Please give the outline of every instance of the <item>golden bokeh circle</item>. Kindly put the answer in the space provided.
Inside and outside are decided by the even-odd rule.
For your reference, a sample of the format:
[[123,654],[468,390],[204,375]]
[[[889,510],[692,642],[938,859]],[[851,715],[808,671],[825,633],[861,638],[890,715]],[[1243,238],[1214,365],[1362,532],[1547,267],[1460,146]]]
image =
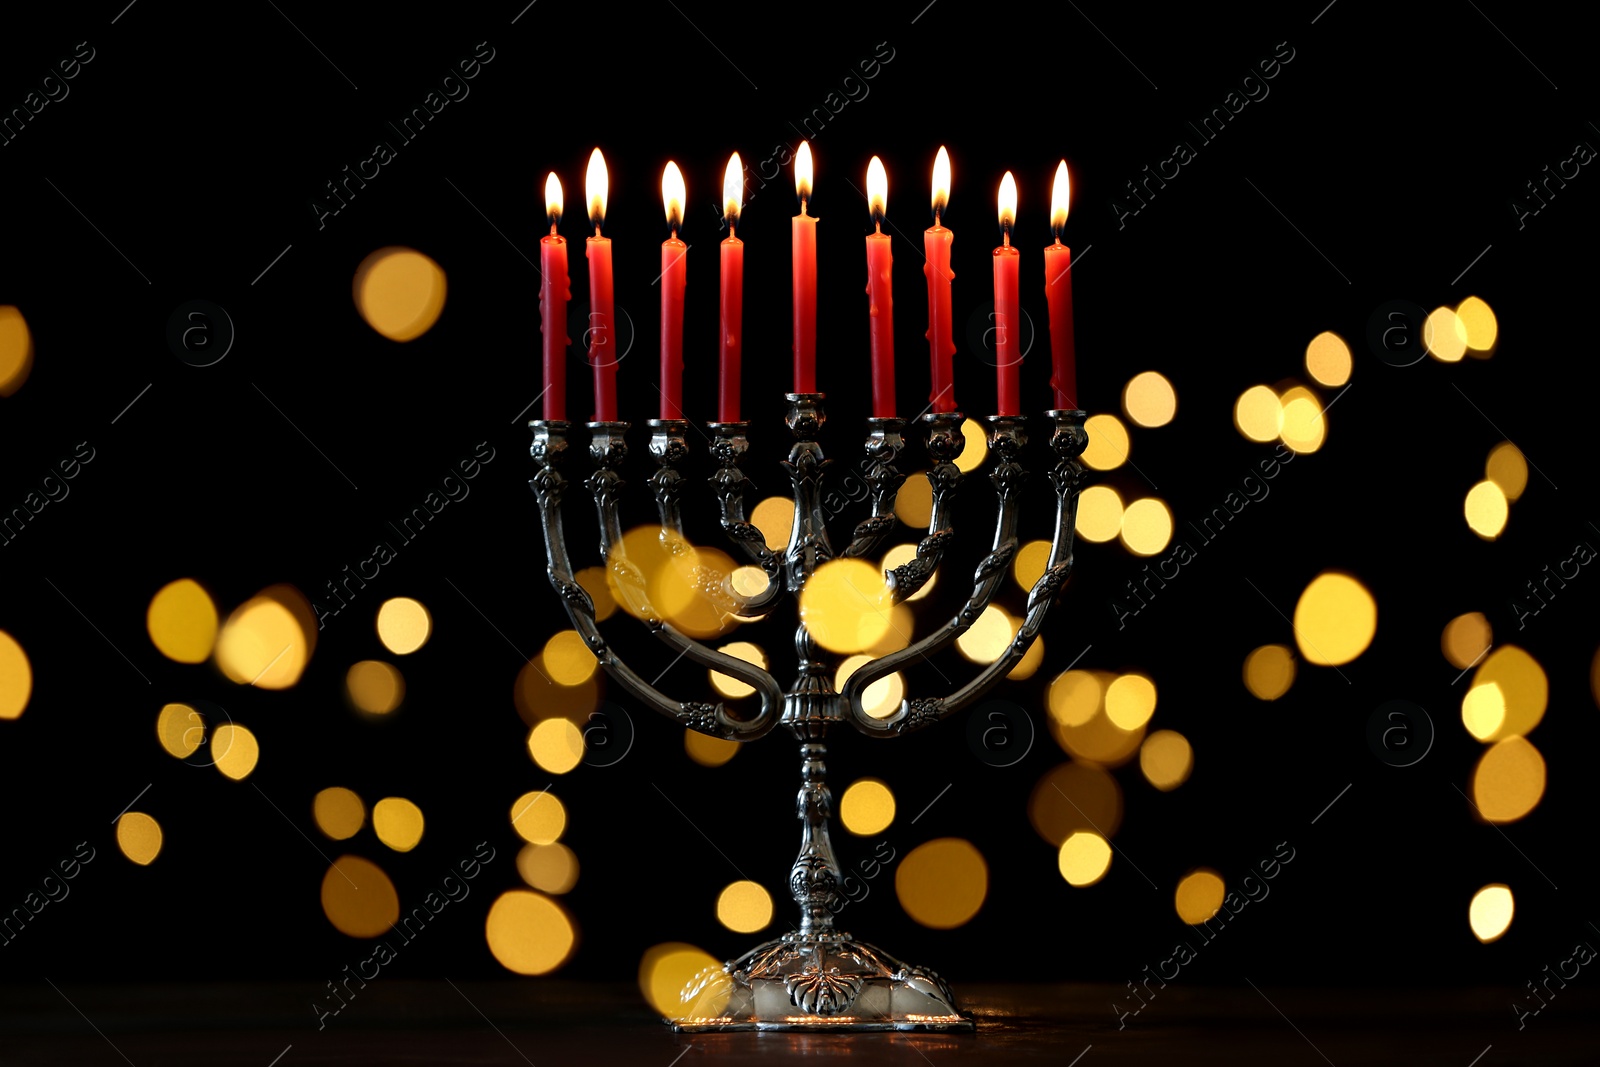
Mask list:
[[335,928],[350,937],[374,938],[389,932],[399,918],[399,898],[393,883],[385,872],[375,864],[363,858],[347,854],[336,859],[324,875],[321,886],[321,902],[325,915]]
[[905,912],[919,924],[935,929],[954,929],[971,920],[981,908],[988,892],[988,867],[982,855],[968,840],[950,837],[932,840],[919,845],[904,856],[895,870],[896,893]]
[[577,933],[571,918],[559,904],[543,894],[525,889],[511,889],[501,894],[491,906],[485,924],[486,941],[491,952],[500,964],[514,973],[531,976],[551,973],[567,961],[576,945]]
[[353,283],[353,298],[358,310],[369,326],[384,337],[400,342],[411,341],[423,335],[435,324],[441,313],[446,299],[447,284],[444,272],[434,260],[418,251],[400,246],[390,246],[373,251],[358,266]]

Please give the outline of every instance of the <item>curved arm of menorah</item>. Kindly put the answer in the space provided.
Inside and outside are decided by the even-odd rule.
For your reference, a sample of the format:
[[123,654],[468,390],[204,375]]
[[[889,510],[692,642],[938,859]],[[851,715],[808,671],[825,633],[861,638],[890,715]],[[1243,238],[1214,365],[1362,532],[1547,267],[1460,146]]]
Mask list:
[[892,736],[923,728],[974,703],[997,684],[1017,665],[1037,637],[1047,615],[1071,573],[1078,495],[1088,473],[1078,459],[1088,441],[1082,427],[1084,412],[1077,410],[1054,410],[1048,413],[1057,424],[1050,443],[1059,458],[1050,475],[1057,497],[1055,530],[1045,569],[1030,591],[1023,621],[1002,655],[967,683],[945,697],[906,699],[890,715],[878,720],[866,714],[860,697],[867,685],[890,672],[874,669],[880,662],[866,665],[849,677],[844,692],[852,723],[862,732],[874,736]]
[[748,448],[748,422],[712,422],[707,426],[713,432],[712,451],[720,466],[709,479],[720,503],[722,529],[727,537],[744,551],[748,558],[766,574],[767,586],[762,592],[744,602],[741,614],[760,615],[768,611],[785,590],[781,579],[784,562],[783,554],[770,548],[763,532],[747,519],[745,512],[744,491],[749,481],[739,465]]
[[903,446],[904,419],[875,417],[868,420],[869,428],[865,451],[872,462],[865,478],[872,500],[872,515],[856,524],[850,543],[842,554],[846,557],[857,558],[867,555],[877,548],[896,521],[894,507],[899,488],[906,478],[894,464]]
[[932,577],[954,532],[952,518],[954,498],[963,476],[955,461],[964,450],[965,438],[960,428],[964,418],[960,412],[924,414],[921,420],[926,426],[926,445],[934,466],[925,474],[931,484],[931,506],[927,535],[918,543],[915,558],[886,572],[886,580],[892,600],[897,604],[916,594]]
[[566,422],[534,419],[535,442],[531,450],[538,470],[529,483],[537,498],[546,545],[549,581],[561,598],[570,621],[609,676],[647,706],[689,728],[712,735],[741,741],[759,738],[777,724],[785,700],[779,682],[760,667],[704,646],[666,623],[643,599],[643,578],[622,553],[615,504],[623,482],[615,470],[626,456],[621,424],[598,424],[591,452],[600,468],[590,480],[601,516],[602,544],[610,569],[626,587],[625,597],[651,630],[685,658],[749,684],[759,692],[762,706],[754,717],[742,720],[729,714],[724,704],[674,700],[647,682],[620,659],[600,632],[592,599],[575,578],[565,542],[560,506],[567,482],[556,468],[566,448]]

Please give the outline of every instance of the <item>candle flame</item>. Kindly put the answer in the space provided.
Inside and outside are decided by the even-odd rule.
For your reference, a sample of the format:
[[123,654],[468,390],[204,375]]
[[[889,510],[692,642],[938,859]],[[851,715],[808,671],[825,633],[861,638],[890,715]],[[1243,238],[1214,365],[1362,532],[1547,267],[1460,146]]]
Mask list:
[[866,182],[870,213],[875,223],[881,225],[886,213],[887,185],[886,171],[879,157],[874,155],[869,164]]
[[552,230],[556,229],[563,211],[564,202],[562,185],[557,175],[553,171],[548,174],[545,186],[545,197],[547,213]]
[[686,187],[681,171],[675,162],[669,160],[664,169],[661,185],[666,216],[670,227],[675,236],[681,226],[686,198]]
[[1007,170],[1001,181],[998,197],[998,209],[1000,226],[1004,234],[1009,237],[1014,224],[1017,206],[1017,187],[1012,173]]
[[724,216],[731,231],[737,224],[742,205],[742,196],[744,185],[744,169],[738,153],[734,151],[726,167],[723,186]]
[[951,174],[949,156],[945,146],[940,146],[934,164],[932,183],[932,207],[936,219],[944,213],[948,204],[951,184]]
[[802,213],[812,196],[813,173],[812,155],[808,142],[802,141],[795,158],[795,177],[798,197],[802,204]]
[[1051,223],[1052,230],[1058,242],[1062,234],[1069,211],[1070,191],[1070,180],[1066,165],[1063,159],[1058,165],[1054,178],[1052,194]]
[[608,172],[601,152],[597,146],[591,154],[586,173],[586,192],[588,203],[589,220],[595,230],[599,231],[603,223],[605,213],[608,188]]

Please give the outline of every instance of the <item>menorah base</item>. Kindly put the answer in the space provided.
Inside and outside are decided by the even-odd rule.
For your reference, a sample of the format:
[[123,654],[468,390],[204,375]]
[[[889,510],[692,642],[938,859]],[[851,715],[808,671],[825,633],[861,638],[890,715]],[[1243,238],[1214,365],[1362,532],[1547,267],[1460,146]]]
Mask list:
[[683,992],[684,1017],[670,1020],[675,1031],[687,1032],[768,1030],[781,1031],[973,1031],[973,1018],[959,1011],[948,985],[933,971],[905,964],[844,932],[811,936],[792,933],[763,944],[721,968],[701,975]]

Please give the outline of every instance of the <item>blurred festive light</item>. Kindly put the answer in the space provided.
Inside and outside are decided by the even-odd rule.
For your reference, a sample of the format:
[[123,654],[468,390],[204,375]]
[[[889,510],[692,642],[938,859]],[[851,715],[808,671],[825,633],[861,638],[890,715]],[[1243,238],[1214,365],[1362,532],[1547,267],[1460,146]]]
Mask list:
[[555,970],[567,961],[576,943],[576,930],[571,919],[560,905],[545,895],[526,889],[512,889],[504,892],[492,903],[485,925],[486,942],[495,959],[508,970],[521,975],[543,975]]
[[1173,517],[1166,504],[1158,498],[1147,497],[1138,499],[1127,505],[1122,517],[1120,535],[1122,542],[1128,550],[1139,556],[1153,556],[1165,550],[1170,542],[1173,530]]
[[1036,637],[1017,664],[1005,676],[1010,680],[1024,680],[1033,676],[1042,664],[1045,654],[1045,645],[1042,637]]
[[1102,471],[1115,469],[1127,461],[1129,450],[1129,437],[1126,428],[1116,416],[1107,414],[1089,416],[1083,425],[1088,436],[1088,444],[1081,456],[1082,461],[1091,468]]
[[[754,687],[736,678],[713,670],[709,672],[711,684],[720,694],[731,699],[739,699],[752,695],[756,691]],[[750,642],[736,641],[721,645],[719,651],[764,669],[768,666],[768,659],[763,649]]]
[[[904,698],[904,675],[900,672],[895,672],[872,683],[862,694],[863,706],[869,716],[878,719],[885,718],[899,708]],[[840,663],[835,675],[835,689],[840,692],[852,673],[874,659],[873,655],[861,654],[848,657]]]
[[1514,736],[1493,743],[1481,757],[1472,777],[1472,795],[1478,812],[1486,822],[1498,824],[1513,822],[1527,815],[1541,801],[1546,785],[1546,766],[1542,756],[1532,744],[1522,737]]
[[573,629],[563,629],[554,634],[546,643],[542,651],[544,668],[552,682],[569,687],[578,685],[592,677],[600,664],[580,635]]
[[1188,873],[1180,880],[1175,893],[1175,908],[1181,920],[1192,925],[1199,925],[1214,917],[1222,905],[1225,893],[1225,884],[1221,876],[1211,869],[1201,868]]
[[670,612],[662,612],[667,620],[688,636],[701,639],[717,637],[736,627],[742,619],[735,611],[741,606],[734,600],[732,578],[738,567],[732,557],[719,549],[691,546],[687,552],[675,552],[667,568],[663,571],[658,589],[681,588],[684,594],[670,594],[670,602],[683,604]]
[[1026,542],[1021,545],[1013,562],[1012,569],[1013,577],[1022,590],[1030,591],[1043,574],[1047,566],[1051,543],[1047,540],[1040,539]]
[[726,927],[737,933],[754,933],[767,927],[771,923],[773,912],[773,901],[767,890],[756,881],[740,880],[729,884],[719,894],[716,904],[717,919]]
[[1456,316],[1465,332],[1465,344],[1468,350],[1474,353],[1488,353],[1497,342],[1498,328],[1496,316],[1488,304],[1477,296],[1470,296],[1459,304],[1456,310]]
[[555,895],[565,894],[574,887],[578,878],[579,868],[575,854],[564,844],[557,842],[547,845],[525,844],[519,851],[516,862],[519,874],[528,885],[534,889]]
[[1108,839],[1114,836],[1120,827],[1123,811],[1123,794],[1120,786],[1112,775],[1098,767],[1074,761],[1060,764],[1040,777],[1031,792],[1028,807],[1029,820],[1036,832],[1051,846],[1058,848],[1075,832],[1090,831]]
[[710,736],[691,729],[685,729],[684,744],[686,753],[693,761],[707,767],[721,766],[733,758],[738,752],[741,746],[740,742]]
[[1245,390],[1236,401],[1234,409],[1234,419],[1236,427],[1245,437],[1253,441],[1264,443],[1277,439],[1282,431],[1284,420],[1282,403],[1276,392],[1264,385],[1256,385]]
[[566,808],[558,798],[544,790],[524,793],[511,806],[511,822],[516,833],[525,841],[532,844],[545,845],[555,843],[565,831],[567,823]]
[[31,333],[24,317],[17,307],[9,305],[0,305],[0,397],[12,396],[25,383],[31,371],[34,355]]
[[333,840],[346,840],[361,830],[366,820],[365,805],[357,793],[345,787],[328,787],[318,792],[313,799],[313,811],[314,819],[320,831]]
[[972,662],[985,665],[992,663],[1004,653],[1016,631],[1017,623],[1005,610],[992,603],[985,607],[969,629],[956,639],[956,647],[962,656]]
[[543,769],[553,774],[563,774],[571,771],[581,763],[584,750],[583,735],[576,724],[565,718],[550,718],[540,722],[531,730],[527,739],[527,749],[534,762]]
[[954,461],[959,470],[967,473],[980,468],[987,455],[987,441],[983,425],[973,418],[966,418],[961,425],[961,431],[965,441],[962,453]]
[[590,597],[595,609],[595,621],[602,622],[609,618],[618,608],[607,580],[607,569],[602,566],[590,566],[576,572],[575,579]]
[[1078,887],[1090,886],[1100,881],[1108,871],[1112,857],[1112,851],[1107,841],[1097,833],[1090,831],[1076,831],[1062,843],[1058,852],[1058,868],[1063,878],[1071,885]]
[[1088,722],[1096,713],[1103,699],[1102,687],[1098,678],[1088,670],[1067,670],[1053,680],[1047,696],[1047,704],[1051,717],[1065,726],[1079,726]]
[[1124,388],[1122,396],[1123,411],[1135,424],[1148,428],[1166,426],[1174,418],[1177,400],[1174,389],[1169,380],[1156,371],[1147,371],[1135,375]]
[[398,669],[389,664],[374,659],[353,663],[346,675],[346,690],[350,700],[357,709],[370,714],[387,714],[395,710],[403,699],[405,691],[404,678]]
[[1127,762],[1135,756],[1144,738],[1145,725],[1128,731],[1116,724],[1105,712],[1105,696],[1116,676],[1108,672],[1094,671],[1097,690],[1095,710],[1085,722],[1073,725],[1053,713],[1048,724],[1052,735],[1063,750],[1079,759],[1105,767],[1115,767]]
[[1305,351],[1305,366],[1311,378],[1323,386],[1338,387],[1343,385],[1350,379],[1353,363],[1349,347],[1339,335],[1330,331],[1324,331],[1312,339]]
[[1484,480],[1475,484],[1465,496],[1464,512],[1467,523],[1474,533],[1484,540],[1495,540],[1503,531],[1508,518],[1508,505],[1506,495],[1494,481]]
[[813,640],[830,651],[847,654],[865,651],[889,632],[892,603],[882,573],[871,564],[859,559],[838,558],[822,563],[813,573],[799,593],[800,615]]
[[1319,399],[1308,389],[1302,386],[1295,386],[1285,391],[1281,399],[1283,415],[1279,436],[1283,444],[1297,453],[1313,453],[1323,444],[1327,430],[1327,419]]
[[185,703],[167,703],[159,712],[156,728],[158,739],[164,750],[176,758],[183,759],[193,754],[205,740],[205,728],[204,719],[196,709]]
[[1501,491],[1508,501],[1516,501],[1525,490],[1528,479],[1528,465],[1521,451],[1511,441],[1505,441],[1493,447],[1486,462],[1485,474]]
[[1513,893],[1507,885],[1495,883],[1483,886],[1473,895],[1469,907],[1469,924],[1474,935],[1481,943],[1490,943],[1504,935],[1512,921],[1515,909]]
[[378,636],[387,649],[398,656],[418,651],[431,636],[431,615],[419,601],[408,597],[397,597],[385,601],[379,608],[376,623]]
[[268,588],[235,609],[219,631],[214,654],[217,665],[230,680],[238,684],[276,690],[291,687],[298,681],[308,662],[315,643],[315,617],[304,597],[290,586],[279,585]]
[[1112,487],[1101,485],[1092,485],[1080,490],[1075,528],[1077,536],[1091,542],[1103,543],[1117,537],[1122,527],[1124,508],[1120,495]]
[[723,970],[721,961],[695,946],[680,942],[670,942],[652,946],[642,956],[638,977],[639,987],[646,1000],[659,1014],[668,1019],[710,1018],[721,1015],[726,1008],[732,992],[731,980]]
[[729,592],[726,605],[721,607],[706,592],[707,585],[726,590],[734,568],[731,558],[717,550],[698,548],[684,538],[655,524],[630,529],[612,546],[608,578],[614,598],[625,612],[644,621],[667,620],[694,638],[712,637],[736,626],[738,621],[724,608],[734,606]]
[[[886,573],[911,561],[916,556],[917,544],[907,543],[894,546],[886,552],[879,567]],[[904,600],[908,603],[924,599],[930,594],[937,584],[938,574],[937,568],[918,591]]]
[[1500,740],[1514,735],[1527,736],[1541,721],[1548,703],[1549,687],[1545,671],[1529,653],[1516,645],[1501,645],[1485,658],[1473,675],[1472,686],[1477,687],[1492,684],[1498,687],[1503,701],[1505,714],[1502,723],[1485,740]]
[[888,616],[888,625],[882,637],[865,650],[866,654],[875,657],[881,657],[906,648],[910,643],[914,629],[915,617],[913,610],[908,604],[902,603],[893,606]]
[[259,758],[259,746],[254,734],[245,727],[232,723],[225,723],[216,727],[211,738],[211,758],[218,770],[231,779],[242,780],[254,770]]
[[584,721],[597,704],[599,697],[599,673],[576,686],[567,687],[555,684],[544,670],[543,658],[541,653],[520,668],[514,687],[514,703],[525,724],[533,726],[546,719],[558,717],[574,721]]
[[794,508],[792,499],[773,495],[760,501],[750,514],[749,521],[761,531],[768,548],[777,551],[786,549],[792,528]]
[[321,887],[321,904],[327,918],[336,929],[350,937],[373,938],[389,932],[399,918],[399,899],[393,883],[385,872],[375,864],[363,858],[346,854],[335,860],[323,877]]
[[395,341],[407,342],[423,335],[435,324],[444,306],[447,288],[445,273],[431,258],[410,248],[391,246],[376,250],[365,258],[358,267],[354,277],[353,296],[357,309],[370,327],[383,336]]
[[1171,791],[1184,783],[1191,774],[1193,767],[1193,750],[1187,739],[1180,733],[1170,730],[1161,730],[1149,735],[1142,744],[1140,751],[1140,768],[1148,782],[1160,791]]
[[1320,574],[1309,583],[1297,602],[1292,624],[1302,656],[1312,664],[1337,666],[1351,662],[1365,651],[1374,637],[1377,623],[1377,605],[1369,591],[1356,579],[1343,573],[1328,571]]
[[1105,711],[1110,720],[1122,730],[1132,731],[1144,726],[1152,716],[1157,700],[1157,692],[1153,681],[1143,674],[1130,673],[1119,676],[1107,687],[1104,699]]
[[912,527],[923,528],[927,527],[931,518],[932,498],[932,487],[925,472],[915,472],[908,476],[897,493],[893,510],[900,521]]
[[141,866],[148,866],[160,853],[163,842],[163,832],[157,820],[144,812],[128,811],[117,819],[115,832],[117,844],[120,850],[129,860]]
[[397,852],[407,852],[416,847],[424,833],[425,821],[421,809],[409,799],[398,797],[386,797],[374,804],[372,816],[374,832],[382,843]]
[[1284,645],[1270,644],[1255,649],[1245,659],[1243,669],[1244,684],[1251,694],[1264,701],[1273,701],[1284,695],[1292,685],[1296,674],[1296,666],[1292,651]]
[[32,670],[27,656],[21,645],[9,634],[0,629],[0,719],[16,719],[23,713],[31,696],[32,682]]
[[147,610],[147,630],[153,643],[162,654],[177,662],[193,664],[203,662],[212,654],[219,628],[218,612],[209,594],[195,580],[184,578],[168,583],[153,596]]
[[1461,710],[1463,725],[1473,737],[1481,741],[1489,742],[1505,722],[1506,708],[1504,694],[1497,684],[1491,682],[1483,684],[1472,684],[1463,698]]
[[862,778],[854,782],[845,790],[839,805],[839,815],[841,822],[848,831],[859,836],[868,836],[880,833],[892,824],[896,810],[895,798],[889,787],[882,781],[872,778]]
[[959,838],[939,838],[921,844],[904,856],[895,870],[896,893],[905,912],[919,924],[936,929],[952,929],[963,925],[976,915],[988,893],[988,868],[983,856],[970,842]]
[[1464,670],[1474,665],[1492,647],[1493,637],[1492,627],[1484,614],[1480,612],[1470,612],[1458,616],[1447,623],[1441,635],[1441,649],[1445,658],[1451,665]]
[[1455,311],[1447,307],[1438,307],[1428,316],[1424,324],[1424,343],[1430,355],[1442,362],[1458,362],[1466,352],[1469,331]]

